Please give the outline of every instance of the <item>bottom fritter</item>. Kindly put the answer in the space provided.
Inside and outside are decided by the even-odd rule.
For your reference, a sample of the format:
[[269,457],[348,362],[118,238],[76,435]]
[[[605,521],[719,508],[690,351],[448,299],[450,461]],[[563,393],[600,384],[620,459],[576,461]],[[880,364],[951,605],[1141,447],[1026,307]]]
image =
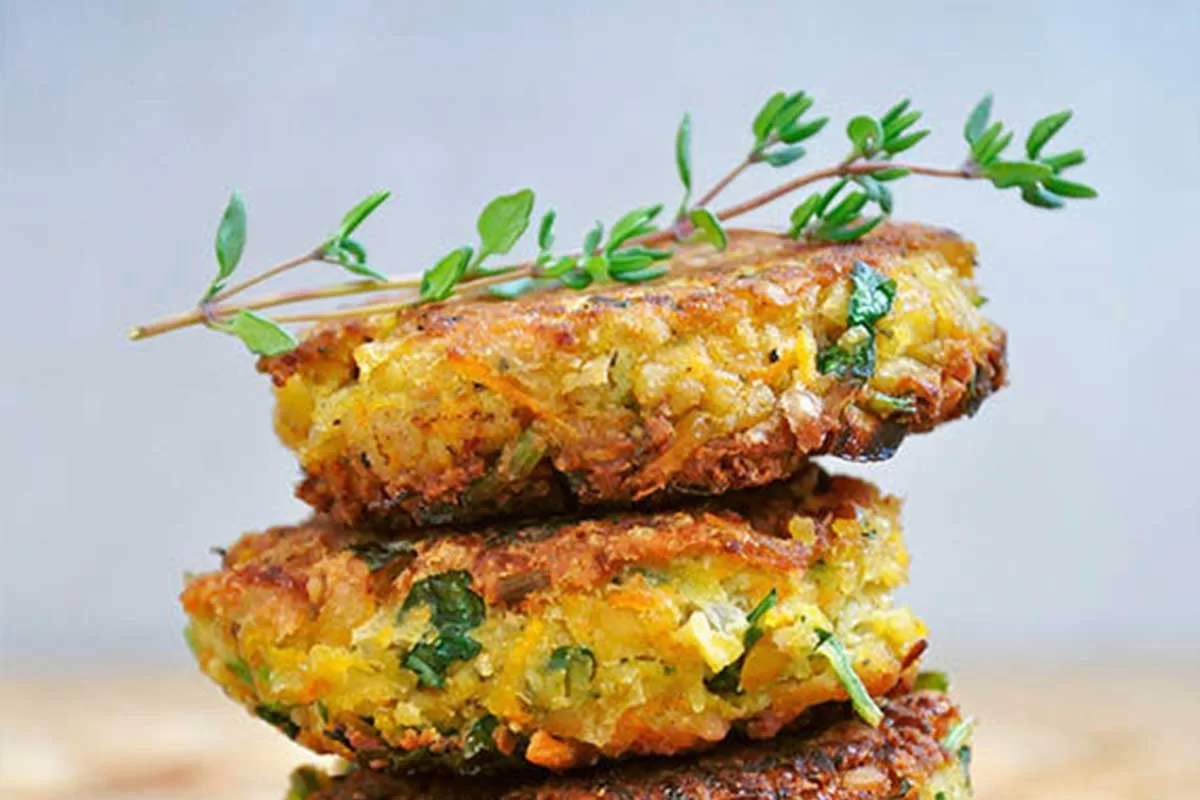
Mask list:
[[483,778],[415,777],[397,778],[362,769],[334,778],[307,767],[294,773],[288,800],[514,800],[584,800],[590,798],[645,800],[788,798],[795,800],[967,800],[970,796],[970,724],[944,693],[921,690],[886,702],[884,722],[874,729],[856,719],[852,710],[840,704],[813,709],[802,727],[766,742],[729,742],[699,757],[631,761],[547,780],[544,775],[530,774]]

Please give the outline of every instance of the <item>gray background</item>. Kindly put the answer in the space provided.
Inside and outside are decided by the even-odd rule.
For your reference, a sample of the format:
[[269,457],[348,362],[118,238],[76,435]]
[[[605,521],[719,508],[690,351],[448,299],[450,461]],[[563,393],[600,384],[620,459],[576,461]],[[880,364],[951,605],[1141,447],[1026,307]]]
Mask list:
[[[528,184],[559,209],[564,234],[637,204],[677,198],[670,139],[681,112],[693,112],[698,183],[707,184],[747,148],[747,120],[775,88],[806,87],[836,120],[805,164],[841,156],[843,120],[860,109],[878,111],[911,91],[936,132],[917,152],[926,162],[952,165],[961,158],[961,119],[984,89],[996,90],[998,114],[1023,130],[1039,115],[1070,105],[1078,112],[1062,143],[1087,148],[1093,162],[1078,173],[1103,191],[1103,199],[1050,215],[981,186],[913,180],[901,186],[898,215],[958,227],[980,243],[988,311],[1011,330],[1012,385],[972,420],[910,441],[893,463],[861,469],[904,496],[915,570],[907,597],[931,622],[936,659],[998,654],[1089,660],[1196,654],[1200,635],[1194,575],[1200,559],[1195,472],[1197,398],[1195,201],[1200,182],[1200,12],[1194,2],[1041,2],[945,6],[930,2],[684,4],[448,3],[40,3],[0,2],[0,239],[5,249],[0,384],[0,664],[82,670],[92,661],[185,660],[176,600],[182,573],[216,564],[206,550],[245,531],[303,515],[290,493],[297,468],[271,433],[269,387],[236,342],[194,330],[134,346],[122,338],[130,324],[189,306],[210,276],[212,229],[231,187],[244,191],[252,223],[246,266],[264,265],[311,245],[360,195],[381,186],[397,193],[363,232],[377,264],[395,273],[416,270],[471,236],[477,208],[494,194]],[[771,178],[764,169],[734,191],[743,195]],[[758,220],[778,224],[788,208],[776,205]]]

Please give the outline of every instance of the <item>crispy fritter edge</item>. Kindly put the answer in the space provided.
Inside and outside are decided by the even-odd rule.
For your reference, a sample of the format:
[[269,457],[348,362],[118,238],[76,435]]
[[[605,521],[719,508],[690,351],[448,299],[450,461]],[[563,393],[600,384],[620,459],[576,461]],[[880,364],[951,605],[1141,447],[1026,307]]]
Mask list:
[[[631,760],[548,779],[542,774],[521,774],[474,779],[420,777],[396,778],[358,769],[313,795],[311,800],[406,800],[416,798],[476,797],[497,800],[581,800],[598,797],[643,800],[701,797],[717,800],[750,797],[788,797],[827,800],[887,800],[910,797],[937,771],[950,765],[957,754],[946,753],[939,741],[962,716],[946,694],[926,691],[893,697],[886,704],[884,722],[876,730],[848,717],[852,713],[845,704],[832,704],[815,710],[797,729],[772,740],[757,742],[727,742],[706,754],[690,757]],[[872,777],[870,794],[864,794],[862,780]]]

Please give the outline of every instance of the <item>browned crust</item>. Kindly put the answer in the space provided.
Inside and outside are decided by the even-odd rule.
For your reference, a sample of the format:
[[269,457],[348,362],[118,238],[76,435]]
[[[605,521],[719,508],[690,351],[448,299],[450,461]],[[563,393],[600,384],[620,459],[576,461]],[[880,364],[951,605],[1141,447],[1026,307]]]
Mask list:
[[[367,565],[354,554],[356,548],[383,541],[324,517],[243,537],[226,552],[223,569],[191,580],[182,597],[189,615],[227,606],[250,590],[266,588],[301,605],[300,614],[316,613],[313,584],[359,586],[382,603],[392,593],[405,596],[413,581],[427,575],[453,570],[469,571],[474,587],[491,607],[524,607],[544,594],[567,590],[585,592],[607,584],[628,564],[665,565],[683,556],[716,553],[736,555],[749,569],[802,570],[826,555],[836,536],[830,528],[836,519],[855,519],[860,510],[883,504],[896,514],[898,500],[883,496],[873,484],[846,476],[829,476],[811,463],[793,480],[763,488],[732,493],[717,502],[695,503],[680,509],[650,513],[625,512],[593,519],[562,519],[488,527],[474,532],[430,531],[369,583]],[[812,519],[814,538],[809,545],[790,536],[786,525],[799,513]]]
[[933,773],[947,766],[953,758],[938,742],[962,716],[946,695],[934,692],[918,692],[891,699],[886,705],[884,722],[875,730],[849,717],[852,713],[843,705],[820,708],[803,730],[758,743],[730,742],[704,755],[689,758],[651,759],[613,764],[576,774],[548,779],[531,775],[458,779],[429,777],[394,778],[360,769],[312,796],[312,800],[445,800],[470,797],[482,800],[584,800],[588,798],[639,800],[790,798],[797,800],[885,800],[913,798]]
[[[298,371],[346,360],[355,346],[400,329],[415,329],[432,336],[492,327],[499,329],[515,325],[554,346],[574,345],[578,323],[595,325],[603,316],[618,315],[632,303],[656,305],[666,312],[688,311],[714,318],[742,307],[737,298],[746,293],[748,278],[797,288],[830,283],[846,273],[855,260],[881,263],[913,251],[938,250],[962,273],[970,272],[974,259],[974,247],[953,231],[920,224],[884,224],[867,238],[845,244],[811,244],[764,232],[750,231],[735,234],[725,252],[701,256],[687,249],[671,263],[686,270],[685,276],[649,284],[615,284],[587,294],[591,302],[581,305],[564,301],[580,294],[571,290],[546,291],[503,302],[472,300],[422,305],[400,312],[383,324],[378,318],[348,320],[315,326],[296,349],[281,355],[261,358],[257,366],[279,386]],[[753,276],[745,274],[745,267],[753,267]]]
[[[808,455],[831,454],[862,461],[888,458],[908,433],[927,431],[944,422],[975,411],[985,397],[1005,383],[1005,333],[992,327],[984,340],[946,339],[936,360],[937,379],[908,381],[901,389],[916,401],[916,414],[884,417],[866,407],[862,386],[834,382],[821,391],[819,412],[808,416],[791,413],[782,404],[755,427],[716,437],[690,431],[661,408],[613,408],[597,419],[558,418],[484,356],[491,342],[519,336],[547,352],[575,353],[585,332],[648,307],[678,334],[718,329],[772,312],[781,297],[799,298],[844,279],[854,262],[861,259],[887,272],[898,258],[910,253],[936,251],[963,277],[971,275],[975,248],[952,232],[921,226],[892,224],[858,243],[820,247],[762,233],[736,234],[725,254],[685,249],[672,266],[678,277],[648,285],[606,287],[586,294],[564,291],[536,294],[511,302],[470,301],[420,306],[393,316],[317,326],[294,352],[259,361],[278,387],[295,378],[324,385],[345,386],[359,377],[351,354],[360,343],[397,337],[419,338],[438,350],[461,379],[474,381],[477,389],[506,397],[512,417],[524,426],[540,426],[549,445],[546,456],[533,472],[479,498],[470,488],[495,468],[500,451],[480,445],[473,435],[469,409],[458,410],[465,420],[453,439],[453,465],[436,470],[375,464],[364,452],[337,452],[306,460],[298,497],[348,524],[401,529],[522,514],[539,515],[573,511],[582,506],[627,506],[638,499],[661,500],[685,494],[713,494],[768,483],[794,473]],[[672,458],[683,447],[687,457]],[[777,374],[768,381],[787,381]]]

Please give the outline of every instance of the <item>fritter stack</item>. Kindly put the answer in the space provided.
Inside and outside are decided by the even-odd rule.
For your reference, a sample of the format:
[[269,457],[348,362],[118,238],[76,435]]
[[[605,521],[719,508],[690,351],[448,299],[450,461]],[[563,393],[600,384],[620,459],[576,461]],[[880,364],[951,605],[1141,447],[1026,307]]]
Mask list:
[[942,691],[917,686],[926,628],[912,612],[891,602],[908,571],[896,500],[857,478],[830,476],[808,459],[822,453],[864,460],[890,457],[905,435],[972,412],[1004,381],[1005,335],[978,312],[973,246],[948,231],[891,224],[858,243],[819,247],[760,232],[732,233],[726,251],[686,246],[672,259],[671,277],[658,283],[536,294],[514,301],[466,300],[316,327],[295,351],[260,362],[278,388],[277,429],[305,470],[298,494],[318,510],[309,522],[246,536],[226,552],[222,570],[190,579],[183,596],[191,642],[203,670],[232,697],[303,745],[347,758],[358,768],[337,780],[306,770],[294,776],[293,796],[331,798],[486,797],[644,797],[967,798],[964,719]]

